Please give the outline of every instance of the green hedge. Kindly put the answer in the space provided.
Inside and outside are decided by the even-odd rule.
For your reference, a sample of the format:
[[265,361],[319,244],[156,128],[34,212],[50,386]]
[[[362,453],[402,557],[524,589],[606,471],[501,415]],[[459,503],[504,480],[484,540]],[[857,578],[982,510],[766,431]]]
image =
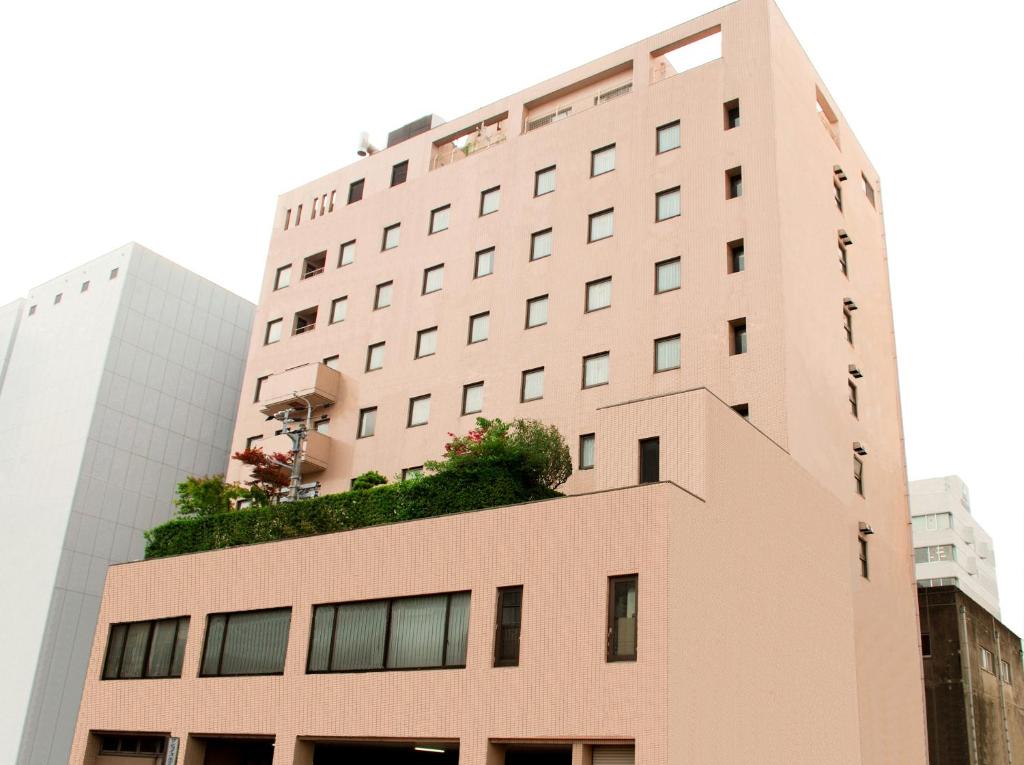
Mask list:
[[357,490],[288,503],[209,515],[176,518],[146,532],[146,559],[348,530],[405,520],[417,519],[559,496],[558,492],[537,485],[530,480],[522,462],[517,460],[481,461],[412,480],[365,490]]

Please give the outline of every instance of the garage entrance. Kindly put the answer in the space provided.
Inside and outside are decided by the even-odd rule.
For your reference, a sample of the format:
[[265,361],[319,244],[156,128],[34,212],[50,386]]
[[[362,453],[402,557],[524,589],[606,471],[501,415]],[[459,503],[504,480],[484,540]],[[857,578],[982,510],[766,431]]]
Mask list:
[[459,757],[459,747],[457,742],[387,742],[376,741],[372,742],[315,743],[313,765],[457,765]]
[[504,765],[572,765],[572,745],[520,745],[510,744],[505,749]]
[[205,745],[204,765],[273,765],[274,741],[265,739],[247,739],[210,738],[204,739]]

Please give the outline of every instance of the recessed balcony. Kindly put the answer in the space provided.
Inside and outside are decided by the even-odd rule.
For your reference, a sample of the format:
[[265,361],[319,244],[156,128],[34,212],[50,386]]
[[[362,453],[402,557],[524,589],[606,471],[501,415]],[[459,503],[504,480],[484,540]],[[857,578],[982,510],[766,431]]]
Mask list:
[[268,377],[261,387],[261,413],[272,416],[288,408],[297,410],[295,420],[304,417],[307,401],[315,408],[327,406],[336,402],[340,391],[341,374],[322,363],[311,363],[295,367]]

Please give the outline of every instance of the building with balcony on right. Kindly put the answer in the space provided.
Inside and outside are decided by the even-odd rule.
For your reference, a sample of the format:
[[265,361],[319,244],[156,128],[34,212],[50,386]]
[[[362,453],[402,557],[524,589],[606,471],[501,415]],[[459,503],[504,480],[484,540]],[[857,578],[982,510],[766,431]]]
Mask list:
[[909,499],[912,523],[916,578],[919,587],[945,586],[950,585],[958,587],[969,597],[992,614],[997,620],[1001,618],[993,541],[972,515],[968,487],[959,476],[945,476],[909,482]]

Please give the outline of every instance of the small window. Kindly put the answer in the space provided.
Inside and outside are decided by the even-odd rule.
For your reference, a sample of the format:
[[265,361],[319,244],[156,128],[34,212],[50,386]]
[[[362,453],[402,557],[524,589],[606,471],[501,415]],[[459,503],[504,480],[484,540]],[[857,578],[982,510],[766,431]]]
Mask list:
[[727,243],[728,274],[737,273],[745,270],[745,251],[743,238]]
[[609,380],[609,366],[610,354],[607,352],[587,356],[583,358],[582,388],[584,389],[608,384]]
[[444,269],[444,265],[440,264],[424,270],[422,294],[429,294],[441,290],[443,286]]
[[275,279],[274,289],[277,290],[285,288],[290,285],[291,273],[291,264],[277,268]]
[[640,466],[639,473],[639,483],[651,483],[660,481],[660,439],[656,437],[639,440],[639,447]]
[[733,199],[742,196],[742,167],[735,167],[726,171],[726,199]]
[[117,278],[119,273],[119,268],[115,268],[110,271],[109,279],[112,280]]
[[580,436],[579,445],[579,469],[584,470],[593,468],[595,463],[595,457],[596,437],[594,433],[586,434]]
[[262,388],[265,383],[269,378],[269,375],[256,378],[253,403],[259,402],[261,398]]
[[62,293],[58,293],[54,296],[53,303],[55,305],[61,303],[62,299]]
[[992,673],[994,672],[993,653],[987,649],[981,646],[980,650],[981,654],[981,666],[982,670]]
[[129,755],[134,754],[148,755],[147,759],[152,760],[154,755],[163,754],[166,746],[166,738],[161,736],[139,736],[103,735],[100,746],[99,754]]
[[380,309],[391,306],[392,300],[393,282],[389,281],[376,286],[374,304],[374,309]]
[[384,361],[384,355],[386,344],[382,341],[368,346],[367,354],[366,371],[374,371],[382,368]]
[[81,284],[80,291],[82,293],[87,292],[90,286],[90,281],[86,280]]
[[401,480],[404,481],[410,480],[422,477],[424,469],[423,466],[413,466],[415,467],[404,468],[402,469]]
[[297,227],[301,224],[303,205],[299,204],[296,208],[296,213],[294,221],[294,225]]
[[1008,684],[1012,683],[1011,669],[1009,663],[1005,660],[1000,659],[1000,678],[1004,683]]
[[842,273],[848,276],[848,259],[846,246],[841,240],[837,242],[839,260]]
[[523,586],[509,587],[499,588],[497,594],[497,611],[495,633],[494,666],[498,667],[519,665]]
[[463,389],[462,408],[462,415],[474,414],[482,411],[484,404],[484,382],[478,382],[476,383],[464,385]]
[[616,144],[612,144],[591,152],[591,177],[595,177],[615,170],[616,152]]
[[314,428],[316,432],[325,435],[329,435],[329,418],[324,417],[316,421]]
[[492,274],[494,269],[494,262],[495,248],[489,248],[475,253],[474,278],[480,278]]
[[286,210],[286,216],[284,222],[284,230],[288,230],[291,222],[292,211],[290,208]]
[[336,194],[336,190],[332,189],[330,193],[328,212],[333,212],[335,206]]
[[748,351],[747,334],[746,318],[741,318],[729,321],[730,339],[730,355],[737,355],[744,354]]
[[400,222],[384,228],[383,232],[382,247],[382,251],[386,251],[398,247],[400,240]]
[[430,405],[430,394],[422,396],[411,398],[409,402],[409,410],[407,427],[415,427],[427,424],[429,419]]
[[153,621],[143,621],[111,625],[101,679],[169,678],[181,676],[183,656],[188,633],[189,616]]
[[859,550],[860,573],[863,578],[868,579],[869,575],[868,542],[865,536],[858,536]]
[[294,313],[293,330],[293,335],[303,334],[315,330],[318,313],[318,306],[314,306]]
[[654,346],[655,352],[655,372],[657,373],[677,369],[681,367],[681,336],[677,334],[675,335],[666,337],[655,340]]
[[585,302],[585,312],[591,312],[610,307],[611,303],[612,277],[608,277],[597,280],[587,283],[586,287]]
[[844,307],[843,311],[844,333],[848,342],[852,345],[854,342],[852,320],[852,313],[848,308]]
[[745,419],[749,420],[749,403],[741,403],[732,406],[731,408],[739,415]]
[[495,187],[481,192],[480,211],[480,216],[485,216],[497,212],[500,208],[500,200],[501,196],[500,187]]
[[853,470],[855,490],[858,495],[864,496],[864,479],[863,462],[858,457],[854,456],[854,472]]
[[680,258],[673,258],[673,259],[662,261],[656,264],[656,276],[655,293],[658,294],[679,289],[681,285],[681,263]]
[[552,245],[553,233],[551,228],[536,232],[531,237],[531,245],[530,260],[535,261],[552,255]]
[[303,262],[302,279],[307,279],[322,274],[325,268],[327,252],[323,251],[305,258]]
[[526,323],[526,329],[533,328],[539,326],[546,325],[548,321],[548,295],[543,295],[531,299],[527,301]]
[[340,297],[333,300],[331,306],[330,323],[332,324],[344,321],[347,315],[347,297]]
[[420,330],[417,334],[416,349],[415,358],[421,358],[435,354],[437,347],[437,327],[433,327],[428,329]]
[[593,242],[608,238],[614,235],[614,209],[608,209],[589,215],[588,242]]
[[199,676],[283,675],[291,614],[291,608],[216,614],[208,616],[206,636]]
[[864,192],[873,208],[876,206],[875,190],[873,186],[864,174],[862,172],[862,180]]
[[394,165],[392,169],[390,186],[393,187],[403,183],[407,180],[408,168],[408,160],[406,160]]
[[347,204],[352,204],[362,199],[363,197],[365,183],[365,179],[359,179],[351,183],[349,187]]
[[678,120],[657,128],[657,139],[656,146],[658,155],[680,147],[681,143],[680,134],[680,123]]
[[852,381],[848,380],[849,392],[849,399],[851,411],[854,417],[859,417],[858,392],[856,384]]
[[535,175],[535,196],[541,196],[555,191],[555,165],[547,168],[537,171]]
[[429,234],[434,234],[448,229],[450,217],[450,204],[431,211]]
[[265,346],[280,341],[282,335],[283,319],[278,318],[267,323],[265,334]]
[[525,402],[543,398],[544,386],[544,368],[540,367],[532,370],[527,370],[522,373],[521,402]]
[[341,267],[354,263],[356,242],[357,241],[353,240],[348,242],[341,244],[339,250],[339,258],[338,265]]
[[724,103],[724,125],[726,130],[730,130],[740,126],[740,107],[738,99]]
[[375,426],[377,411],[375,406],[370,408],[365,408],[360,410],[357,434],[357,438],[361,438],[372,437],[375,433]]
[[681,204],[680,187],[676,187],[656,193],[656,221],[659,222],[673,218],[681,215]]
[[834,200],[839,211],[843,212],[843,196],[841,183],[837,177],[833,177],[834,193]]
[[635,661],[637,656],[637,596],[638,575],[609,577],[607,661]]
[[927,658],[932,656],[930,634],[926,633],[921,633],[921,644],[922,656]]
[[338,370],[340,365],[340,357],[337,355],[333,355],[335,356],[325,357],[321,362],[327,367],[334,370]]
[[37,309],[37,305],[31,305],[28,310],[28,315],[31,316],[35,314]]
[[484,312],[470,317],[469,324],[468,343],[472,344],[485,341],[489,338],[489,312]]

